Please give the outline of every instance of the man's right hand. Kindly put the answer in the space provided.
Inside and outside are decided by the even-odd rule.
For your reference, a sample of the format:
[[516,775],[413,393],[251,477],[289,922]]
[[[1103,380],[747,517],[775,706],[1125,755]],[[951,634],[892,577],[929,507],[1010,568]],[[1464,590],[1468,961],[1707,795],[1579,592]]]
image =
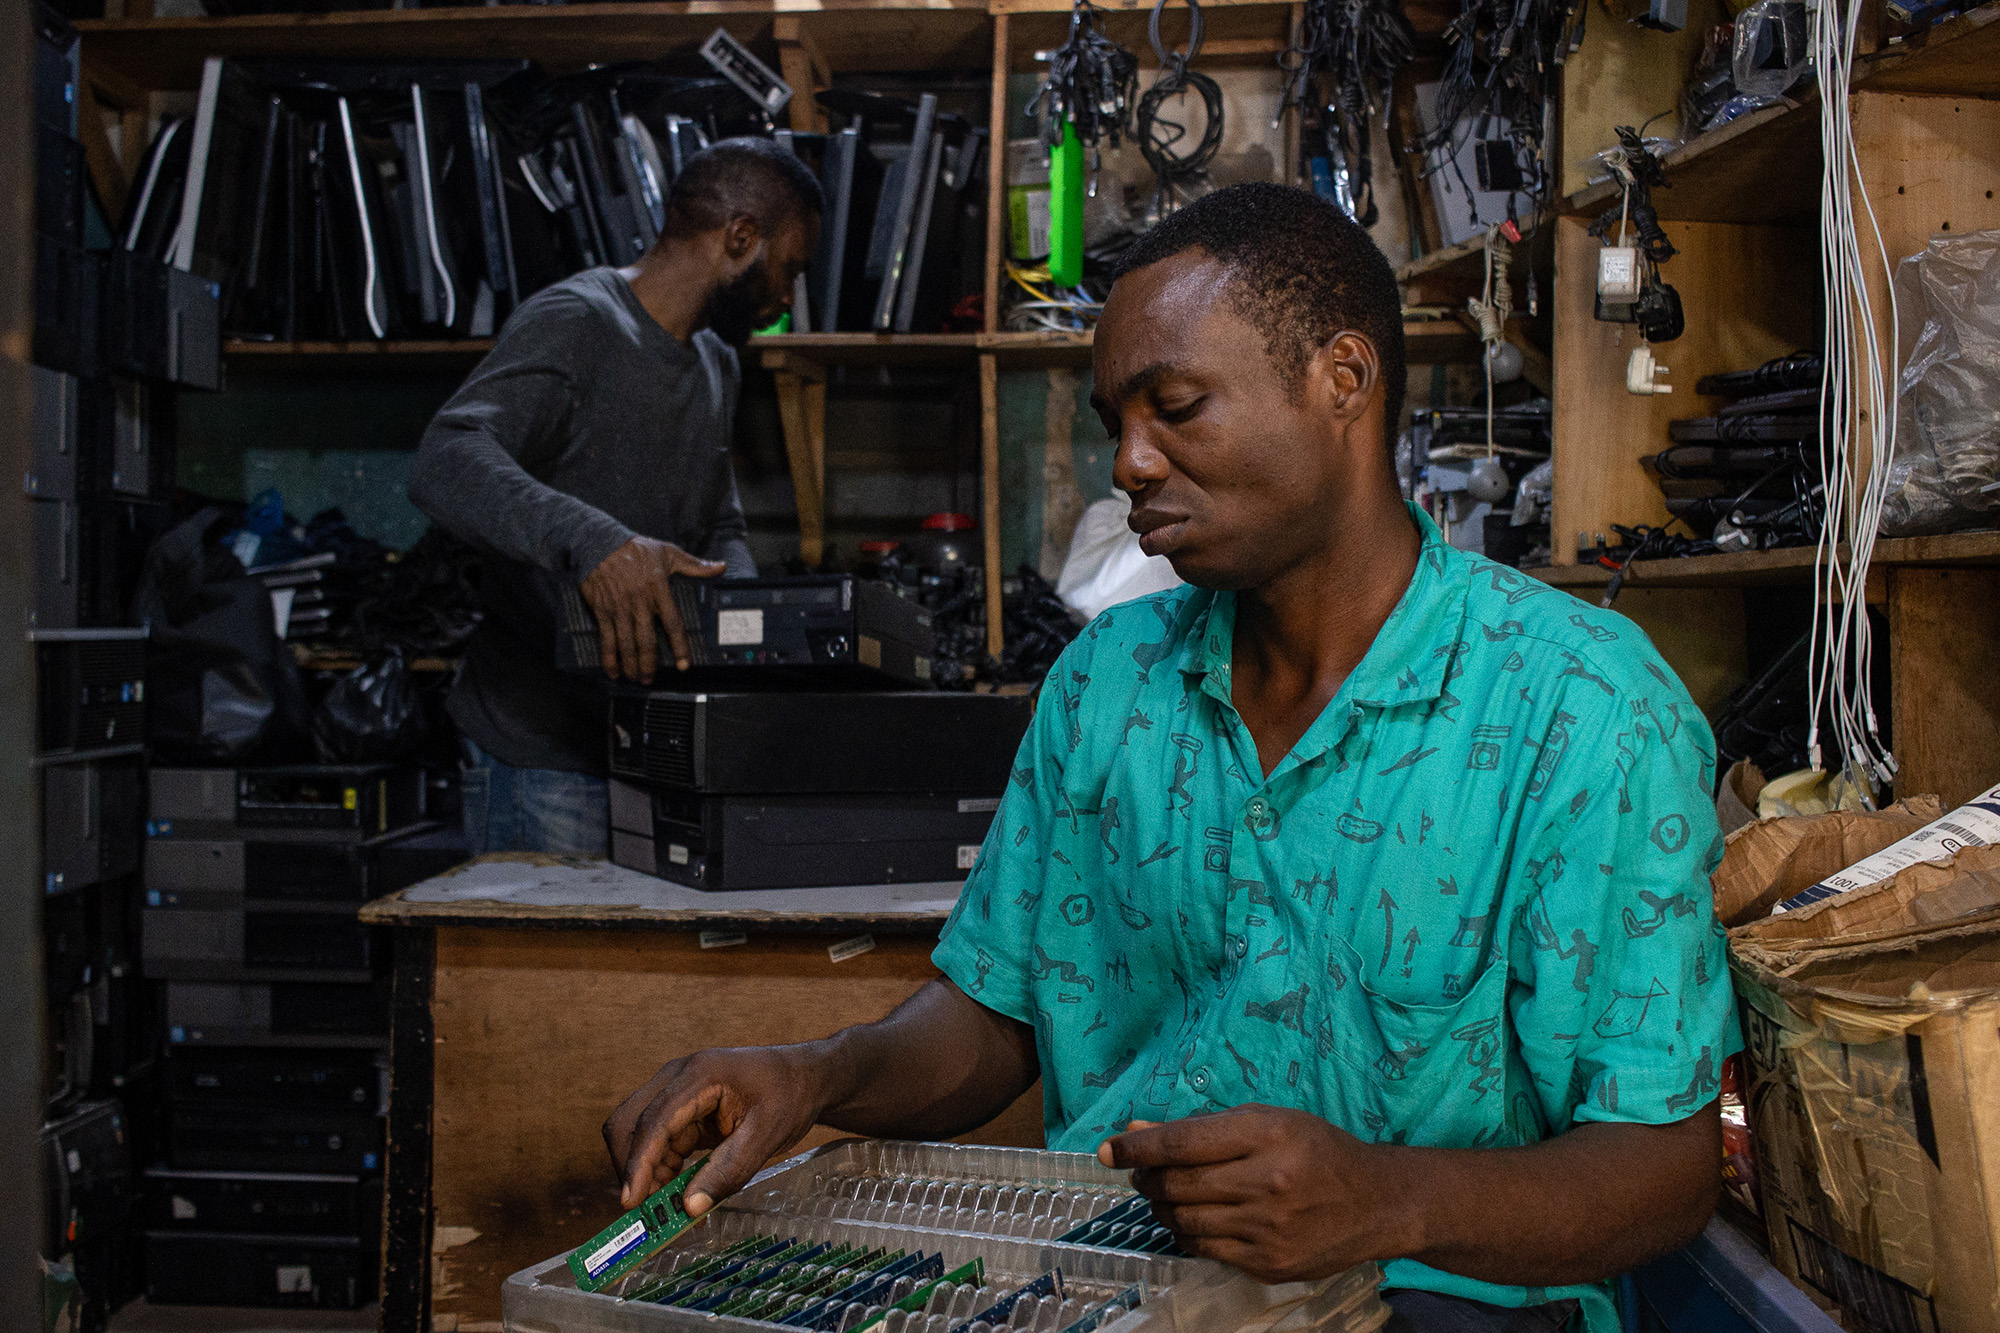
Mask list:
[[608,676],[650,683],[658,665],[653,621],[656,615],[664,629],[678,668],[684,670],[691,664],[687,636],[670,584],[670,575],[711,578],[725,572],[725,564],[701,560],[674,544],[636,535],[599,563],[582,582],[580,589],[598,623],[602,667]]
[[713,1149],[707,1164],[690,1183],[683,1197],[688,1214],[698,1217],[720,1199],[740,1189],[767,1161],[794,1145],[814,1126],[823,1110],[821,1082],[811,1046],[711,1049],[669,1062],[611,1115],[602,1128],[614,1165],[623,1182],[621,1207],[632,1209],[671,1180],[703,1149]]

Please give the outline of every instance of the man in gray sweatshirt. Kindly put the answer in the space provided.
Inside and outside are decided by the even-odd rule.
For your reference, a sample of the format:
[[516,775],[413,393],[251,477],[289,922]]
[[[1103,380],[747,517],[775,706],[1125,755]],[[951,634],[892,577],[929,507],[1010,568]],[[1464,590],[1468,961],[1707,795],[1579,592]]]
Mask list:
[[588,269],[537,293],[513,312],[491,352],[428,427],[411,473],[409,497],[434,521],[481,550],[484,617],[447,705],[467,750],[464,798],[467,839],[474,852],[522,850],[601,855],[606,844],[604,683],[556,669],[555,580],[573,580],[599,621],[605,676],[650,682],[656,670],[656,616],[682,668],[687,652],[668,576],[755,575],[729,458],[740,375],[736,347],[783,312],[816,241],[822,198],[815,178],[799,160],[771,140],[737,139],[716,144],[693,157],[673,183],[661,239],[634,267]]

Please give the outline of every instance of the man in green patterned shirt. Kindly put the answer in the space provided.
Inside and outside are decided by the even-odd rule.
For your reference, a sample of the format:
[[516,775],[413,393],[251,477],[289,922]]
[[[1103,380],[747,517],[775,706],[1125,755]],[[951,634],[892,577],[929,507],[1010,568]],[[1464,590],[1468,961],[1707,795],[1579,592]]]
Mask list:
[[1718,1068],[1737,1043],[1731,990],[1706,878],[1720,852],[1711,799],[1714,745],[1701,715],[1637,627],[1515,571],[1456,551],[1397,492],[1388,446],[1404,380],[1399,300],[1387,263],[1346,216],[1301,190],[1246,185],[1208,195],[1162,223],[1129,254],[1097,332],[1094,402],[1118,448],[1116,475],[1147,553],[1167,556],[1190,586],[1113,608],[1094,622],[1052,670],[987,843],[934,957],[945,976],[880,1023],[794,1048],[702,1053],[666,1067],[605,1126],[632,1203],[702,1144],[721,1144],[693,1193],[718,1198],[814,1124],[931,1138],[972,1128],[1041,1078],[1048,1143],[1126,1167],[1185,1249],[1274,1281],[1320,1276],[1381,1259],[1404,1328],[1616,1330],[1608,1278],[1682,1244],[1707,1220],[1719,1177]]

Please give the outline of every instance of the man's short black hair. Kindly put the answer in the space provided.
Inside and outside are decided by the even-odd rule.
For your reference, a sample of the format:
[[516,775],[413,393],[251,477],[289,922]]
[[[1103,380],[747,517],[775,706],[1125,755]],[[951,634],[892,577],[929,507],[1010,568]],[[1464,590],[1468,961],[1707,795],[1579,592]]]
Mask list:
[[771,139],[740,137],[720,141],[691,156],[673,183],[667,203],[667,235],[684,236],[721,228],[738,216],[750,216],[767,238],[796,217],[819,215],[823,210],[823,192],[813,172],[792,152]]
[[1232,270],[1229,288],[1236,312],[1265,335],[1267,352],[1289,384],[1297,387],[1311,358],[1336,334],[1351,329],[1372,341],[1380,360],[1387,435],[1392,443],[1399,430],[1407,377],[1400,294],[1390,264],[1365,231],[1335,205],[1306,190],[1270,183],[1248,183],[1217,190],[1176,211],[1131,245],[1118,262],[1118,277],[1192,249],[1204,250]]

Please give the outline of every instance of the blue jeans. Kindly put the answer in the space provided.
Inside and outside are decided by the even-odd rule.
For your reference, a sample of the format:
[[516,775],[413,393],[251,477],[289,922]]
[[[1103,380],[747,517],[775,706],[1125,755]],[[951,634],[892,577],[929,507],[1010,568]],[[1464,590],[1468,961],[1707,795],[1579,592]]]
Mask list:
[[501,762],[468,740],[460,741],[466,756],[462,773],[462,798],[465,836],[471,854],[518,851],[597,857],[605,857],[608,841],[606,782],[590,775],[557,770],[520,768]]

